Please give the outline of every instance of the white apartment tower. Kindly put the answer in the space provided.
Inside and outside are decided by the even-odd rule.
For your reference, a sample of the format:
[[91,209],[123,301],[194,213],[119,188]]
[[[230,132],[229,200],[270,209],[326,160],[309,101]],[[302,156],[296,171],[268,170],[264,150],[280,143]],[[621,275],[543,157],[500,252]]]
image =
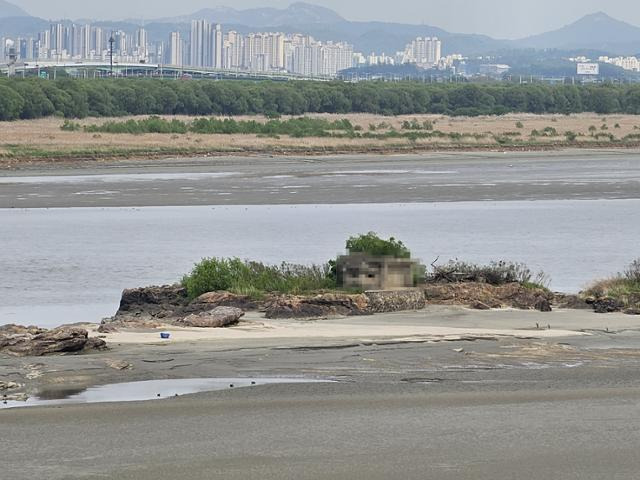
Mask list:
[[403,61],[405,63],[415,63],[420,66],[425,67],[431,67],[437,64],[441,58],[441,41],[436,37],[419,37],[406,46]]
[[213,66],[217,69],[223,69],[223,43],[224,45],[222,28],[220,24],[215,25],[214,51]]
[[172,32],[170,36],[170,53],[169,64],[174,66],[183,67],[183,44],[180,32]]

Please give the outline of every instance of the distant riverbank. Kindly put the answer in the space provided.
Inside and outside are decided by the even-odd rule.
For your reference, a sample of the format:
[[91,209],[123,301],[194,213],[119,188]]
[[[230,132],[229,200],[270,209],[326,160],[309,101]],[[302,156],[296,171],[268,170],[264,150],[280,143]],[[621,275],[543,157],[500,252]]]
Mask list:
[[[121,122],[149,117],[126,117],[110,119],[86,119],[66,124],[71,126],[62,131],[63,120],[56,118],[4,122],[0,134],[0,169],[14,169],[33,163],[56,163],[129,159],[159,159],[172,157],[266,155],[289,156],[371,154],[405,154],[425,152],[451,152],[494,151],[517,152],[571,149],[640,148],[640,118],[633,115],[603,115],[590,114],[558,115],[509,114],[504,116],[450,117],[439,115],[412,115],[390,116],[367,114],[311,114],[305,118],[334,122],[348,121],[349,129],[327,131],[318,136],[310,133],[301,134],[205,133],[184,132],[152,133],[105,133],[99,131],[106,122]],[[237,116],[233,120],[266,123],[270,119],[260,116]],[[190,123],[195,117],[165,116],[160,118]],[[298,117],[283,116],[281,121]]]

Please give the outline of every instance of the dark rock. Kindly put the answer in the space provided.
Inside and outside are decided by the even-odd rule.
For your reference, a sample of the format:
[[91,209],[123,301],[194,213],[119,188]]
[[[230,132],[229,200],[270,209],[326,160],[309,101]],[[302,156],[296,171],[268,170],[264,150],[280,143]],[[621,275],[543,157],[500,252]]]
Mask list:
[[592,305],[596,313],[612,313],[621,311],[624,307],[623,303],[617,300],[610,297],[605,297],[596,299]]
[[578,295],[573,295],[557,293],[554,295],[552,303],[556,308],[567,309],[592,309],[592,305],[595,299],[584,298]]
[[634,308],[628,308],[623,311],[623,313],[630,315],[640,315],[640,308],[636,307],[632,307]]
[[122,295],[119,309],[116,314],[116,318],[120,316],[148,316],[153,317],[162,316],[169,316],[173,312],[187,306],[189,302],[186,289],[180,285],[173,285],[171,286],[155,286],[142,288],[130,289],[125,290]]
[[261,306],[247,296],[237,295],[227,292],[213,292],[205,294],[192,301],[189,300],[186,289],[179,285],[157,287],[157,286],[125,290],[122,295],[120,307],[115,316],[103,322],[99,330],[102,333],[111,333],[113,328],[144,329],[157,328],[165,324],[182,324],[182,320],[192,314],[207,314],[217,307],[232,307],[244,310],[256,310]]
[[542,312],[552,312],[552,308],[551,304],[548,299],[543,297],[539,297],[534,305],[534,309],[539,311]]
[[35,334],[26,333],[16,334],[0,334],[0,351],[17,356],[40,356],[58,353],[76,353],[88,350],[99,349],[105,349],[106,343],[100,339],[89,339],[87,330],[81,328],[71,327],[61,327],[56,329],[50,330]]
[[190,327],[207,328],[220,328],[232,325],[237,324],[242,316],[244,316],[244,312],[240,309],[233,307],[218,307],[208,312],[204,312],[190,315],[176,322],[178,325]]
[[592,305],[596,302],[597,298],[593,296],[586,296],[584,300],[586,304],[591,305]]
[[89,337],[86,342],[84,346],[83,350],[87,351],[94,350],[106,350],[107,346],[106,341],[100,338],[96,337]]

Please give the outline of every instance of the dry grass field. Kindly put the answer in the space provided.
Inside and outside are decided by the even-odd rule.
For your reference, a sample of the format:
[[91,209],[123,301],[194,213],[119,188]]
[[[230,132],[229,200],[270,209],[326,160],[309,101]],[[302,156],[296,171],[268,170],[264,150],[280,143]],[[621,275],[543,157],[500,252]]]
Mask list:
[[[513,114],[496,117],[448,117],[437,115],[411,115],[390,117],[366,114],[308,115],[337,121],[346,118],[366,132],[374,126],[377,133],[393,129],[403,133],[402,125],[404,121],[432,122],[434,130],[449,134],[462,134],[462,138],[445,137],[411,140],[407,138],[374,139],[360,138],[293,138],[286,136],[271,138],[254,135],[189,134],[122,134],[88,133],[81,131],[61,131],[63,119],[57,118],[0,123],[0,159],[4,165],[30,160],[169,156],[243,154],[261,153],[274,154],[297,154],[393,152],[463,149],[541,149],[539,148],[637,146],[640,142],[640,117],[631,115],[607,115],[583,114],[566,116],[556,115]],[[132,117],[114,119],[90,118],[79,121],[81,125],[100,124],[107,121],[121,121]],[[545,130],[558,132],[544,136],[530,135],[534,130],[541,132]],[[234,119],[266,121],[265,117],[237,117]],[[570,142],[565,132],[575,132],[576,138]],[[188,121],[190,117],[178,116],[173,118]]]

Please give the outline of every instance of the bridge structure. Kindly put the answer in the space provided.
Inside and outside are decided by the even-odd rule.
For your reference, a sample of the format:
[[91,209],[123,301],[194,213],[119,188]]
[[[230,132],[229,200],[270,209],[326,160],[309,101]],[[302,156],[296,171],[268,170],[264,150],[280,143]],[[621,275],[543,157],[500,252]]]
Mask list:
[[38,76],[46,78],[55,78],[59,72],[64,72],[70,76],[78,78],[105,78],[112,77],[116,78],[135,77],[170,78],[180,78],[185,79],[194,78],[231,79],[287,81],[293,80],[326,81],[334,80],[333,77],[299,75],[286,72],[260,72],[245,70],[218,69],[202,67],[195,67],[129,62],[131,63],[114,62],[112,67],[109,61],[82,61],[78,62],[33,61],[8,64],[0,64],[0,75],[21,77],[32,76]]

